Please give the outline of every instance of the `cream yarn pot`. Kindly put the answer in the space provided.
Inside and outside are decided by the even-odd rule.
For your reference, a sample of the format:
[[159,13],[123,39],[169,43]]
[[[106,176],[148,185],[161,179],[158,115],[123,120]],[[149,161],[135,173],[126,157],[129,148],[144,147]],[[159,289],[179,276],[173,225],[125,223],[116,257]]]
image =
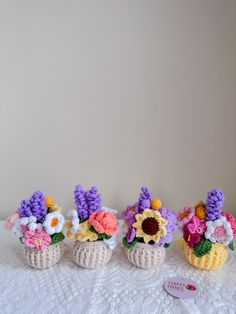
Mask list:
[[137,243],[134,248],[128,249],[126,249],[127,251],[128,260],[137,267],[145,269],[155,268],[161,265],[163,262],[165,258],[165,249],[163,248],[157,248],[152,245],[144,243]]
[[38,269],[45,269],[49,268],[53,266],[59,262],[64,253],[64,244],[61,242],[59,243],[47,246],[44,250],[41,251],[36,249],[25,247],[25,251],[24,255],[27,262],[31,267]]
[[82,242],[76,241],[75,244],[73,252],[73,258],[76,263],[80,266],[86,268],[92,269],[101,267],[105,265],[110,259],[112,255],[112,251],[104,241],[88,241]]

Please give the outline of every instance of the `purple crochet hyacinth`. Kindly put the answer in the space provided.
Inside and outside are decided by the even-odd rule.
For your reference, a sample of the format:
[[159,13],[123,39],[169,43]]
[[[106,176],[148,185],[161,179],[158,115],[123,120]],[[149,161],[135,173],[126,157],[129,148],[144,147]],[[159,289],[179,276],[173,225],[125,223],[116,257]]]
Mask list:
[[99,211],[101,209],[102,205],[102,201],[101,196],[98,192],[97,188],[94,185],[91,189],[86,192],[86,197],[88,208],[89,215],[93,213],[95,211]]
[[32,215],[32,214],[29,201],[26,199],[21,201],[21,206],[18,210],[20,214],[20,217],[28,217]]
[[44,219],[47,213],[47,209],[46,205],[45,198],[42,192],[38,191],[31,196],[31,197],[29,201],[28,200],[24,200],[21,202],[21,206],[19,209],[21,218],[22,217],[36,216],[38,222],[42,222]]
[[139,212],[142,213],[146,208],[150,208],[151,202],[151,194],[150,190],[146,187],[143,187],[142,186],[141,191],[138,203],[139,208]]
[[221,217],[221,212],[224,205],[224,194],[222,189],[218,188],[216,188],[209,192],[208,193],[207,199],[206,202],[206,220],[215,220]]
[[89,216],[88,207],[86,200],[86,193],[80,185],[75,186],[74,195],[75,202],[77,206],[77,210],[79,218],[83,220],[88,219]]
[[77,206],[77,210],[79,217],[83,220],[84,220],[88,219],[91,214],[95,211],[101,210],[102,205],[102,201],[101,196],[98,192],[97,188],[94,186],[89,190],[87,192],[83,190],[83,188],[79,185],[75,186],[74,197]]

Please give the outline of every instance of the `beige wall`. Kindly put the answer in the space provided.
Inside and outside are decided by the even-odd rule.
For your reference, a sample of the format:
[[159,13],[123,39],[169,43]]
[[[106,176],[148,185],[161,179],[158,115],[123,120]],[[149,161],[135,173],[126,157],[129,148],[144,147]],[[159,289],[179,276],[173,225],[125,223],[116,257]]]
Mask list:
[[0,1],[0,139],[1,147],[0,170],[0,219],[18,207],[20,200],[38,189],[55,196],[65,209],[73,207],[73,187],[79,182],[86,187],[95,184],[103,194],[105,204],[120,210],[137,198],[141,184],[149,186],[155,194],[163,199],[164,204],[178,209],[182,206],[203,199],[210,188],[221,186],[226,192],[226,208],[236,213],[236,53],[236,1],[222,0],[104,1],[32,1]]

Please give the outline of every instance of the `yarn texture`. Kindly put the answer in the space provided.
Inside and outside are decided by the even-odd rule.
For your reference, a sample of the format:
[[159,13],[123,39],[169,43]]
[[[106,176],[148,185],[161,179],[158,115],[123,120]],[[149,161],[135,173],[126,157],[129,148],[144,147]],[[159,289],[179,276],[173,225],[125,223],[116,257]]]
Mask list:
[[152,245],[144,243],[137,243],[134,248],[128,249],[126,249],[127,253],[128,259],[131,263],[140,268],[147,269],[157,267],[161,265],[164,261],[165,257],[165,250],[163,247],[157,248]]
[[60,243],[52,245],[47,246],[44,250],[41,251],[34,248],[25,247],[25,258],[28,264],[32,267],[38,269],[46,269],[51,267],[58,263],[64,253],[64,248],[63,243],[60,242]]
[[73,250],[73,258],[76,263],[80,266],[86,268],[92,269],[101,267],[105,265],[110,259],[112,255],[112,251],[104,241],[86,241],[84,242],[76,241],[75,246]]
[[195,267],[200,269],[209,270],[217,269],[225,263],[227,259],[228,253],[226,248],[223,244],[219,243],[212,244],[212,248],[209,252],[209,253],[201,257],[197,257],[194,253],[194,250],[192,249],[184,242],[184,251],[186,258],[188,261],[190,263]]

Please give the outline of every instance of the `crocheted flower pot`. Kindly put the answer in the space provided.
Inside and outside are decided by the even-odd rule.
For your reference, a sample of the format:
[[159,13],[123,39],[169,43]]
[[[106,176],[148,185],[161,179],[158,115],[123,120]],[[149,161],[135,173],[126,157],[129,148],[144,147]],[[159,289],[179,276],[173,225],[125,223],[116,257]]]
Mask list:
[[163,248],[157,248],[152,245],[144,243],[137,243],[134,248],[128,249],[127,248],[127,253],[128,259],[131,263],[138,267],[145,269],[154,268],[160,266],[163,262],[165,258],[165,249]]
[[209,270],[217,269],[225,263],[227,259],[228,254],[227,249],[223,244],[217,243],[212,244],[212,248],[209,253],[201,257],[198,257],[194,254],[193,249],[189,248],[189,247],[185,242],[184,245],[184,251],[186,258],[188,261],[190,263],[195,267],[200,269]]
[[82,242],[76,241],[75,246],[73,252],[73,258],[74,260],[79,266],[92,269],[101,267],[105,265],[110,259],[112,255],[112,251],[108,246],[107,244],[102,241],[86,241]]
[[60,243],[47,246],[44,250],[38,250],[34,248],[25,247],[25,255],[24,253],[27,263],[32,267],[38,269],[46,269],[51,267],[58,263],[61,258],[63,255],[64,251],[64,247],[62,242],[60,242]]

